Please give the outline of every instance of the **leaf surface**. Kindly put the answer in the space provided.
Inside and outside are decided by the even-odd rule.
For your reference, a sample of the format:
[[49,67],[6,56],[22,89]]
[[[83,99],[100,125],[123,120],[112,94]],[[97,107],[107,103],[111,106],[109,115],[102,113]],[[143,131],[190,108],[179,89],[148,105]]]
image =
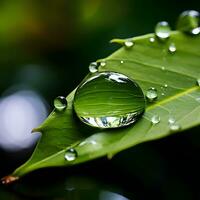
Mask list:
[[[158,94],[158,100],[152,103],[147,103],[146,110],[142,117],[136,123],[125,128],[113,129],[102,129],[92,128],[80,122],[73,110],[73,106],[74,90],[67,98],[69,104],[68,108],[63,112],[58,112],[54,110],[42,125],[34,130],[42,132],[42,136],[31,158],[23,165],[11,174],[14,176],[20,177],[32,171],[40,168],[56,166],[66,166],[73,165],[91,160],[106,155],[110,158],[115,154],[121,151],[138,144],[144,142],[161,138],[176,132],[180,132],[200,124],[200,88],[197,83],[197,79],[200,78],[200,35],[193,37],[174,30],[169,38],[166,42],[162,42],[157,39],[153,43],[148,40],[155,35],[150,34],[130,39],[134,42],[134,46],[130,48],[123,46],[111,55],[103,60],[106,64],[105,66],[100,66],[99,71],[112,71],[124,74],[137,82],[145,93],[151,87],[157,88]],[[73,161],[66,161],[64,157],[66,150],[71,147],[75,148],[79,156]],[[174,118],[180,129],[171,131],[168,120],[171,116]],[[160,123],[153,125],[150,118],[157,114],[160,118]],[[177,51],[171,54],[168,49],[172,42],[176,47]],[[114,43],[124,44],[125,40],[115,39]],[[93,103],[95,98],[88,100],[88,104]],[[102,111],[98,107],[97,112]],[[112,104],[109,109],[112,110]]]

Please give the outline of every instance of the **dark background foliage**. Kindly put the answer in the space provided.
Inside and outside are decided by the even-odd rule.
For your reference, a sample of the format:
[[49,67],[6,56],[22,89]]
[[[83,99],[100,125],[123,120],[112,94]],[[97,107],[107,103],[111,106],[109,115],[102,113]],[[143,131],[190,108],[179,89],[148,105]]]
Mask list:
[[[34,146],[29,130],[24,129],[24,123],[30,123],[29,128],[43,120],[52,108],[52,100],[59,95],[66,95],[75,88],[88,71],[88,63],[104,57],[116,50],[117,46],[107,43],[113,38],[126,38],[153,32],[155,24],[159,21],[167,20],[174,30],[178,14],[185,10],[192,9],[200,11],[200,2],[195,0],[186,1],[172,0],[155,1],[145,0],[62,0],[46,0],[42,1],[36,0],[0,0],[0,110],[0,176],[7,175],[26,160],[32,153]],[[23,178],[17,183],[7,187],[0,185],[0,199],[70,199],[97,199],[114,200],[126,198],[131,199],[145,199],[149,198],[160,199],[200,199],[199,184],[199,153],[200,147],[199,128],[195,128],[186,132],[153,142],[142,144],[120,153],[111,160],[103,158],[73,167],[69,168],[39,170]],[[37,103],[27,106],[27,99],[22,94],[19,101],[15,95],[27,90],[35,94],[29,98],[37,99]],[[21,140],[14,140],[11,133],[18,134],[22,130],[26,130],[25,134],[29,135],[29,142]],[[5,105],[5,100],[11,102]],[[43,105],[38,107],[38,101]],[[27,121],[24,122],[24,115]],[[40,115],[44,116],[36,119]],[[33,113],[29,109],[33,109]]]

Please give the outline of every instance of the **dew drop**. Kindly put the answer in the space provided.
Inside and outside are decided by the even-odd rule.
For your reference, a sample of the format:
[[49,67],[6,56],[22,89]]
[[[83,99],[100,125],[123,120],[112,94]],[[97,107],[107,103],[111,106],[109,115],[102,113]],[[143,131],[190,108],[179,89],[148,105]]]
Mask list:
[[152,124],[158,124],[160,121],[160,116],[158,115],[154,115],[151,119]]
[[171,131],[176,131],[180,130],[181,127],[180,126],[178,123],[172,123],[168,125],[170,126],[169,127]]
[[77,157],[78,156],[77,151],[73,148],[71,148],[67,150],[64,156],[65,160],[70,161],[74,161]]
[[96,74],[92,74],[88,79],[79,86],[75,94],[74,101],[74,108],[75,112],[80,120],[86,124],[93,127],[104,128],[114,128],[126,126],[135,122],[145,110],[145,100],[144,95],[141,89],[137,83],[126,76],[122,74],[114,72],[101,72]]
[[174,117],[170,116],[168,120],[168,122],[170,125],[175,123],[176,121]]
[[152,44],[153,43],[155,42],[155,38],[154,37],[150,37],[149,40]]
[[176,51],[176,47],[174,43],[172,43],[170,44],[168,49],[169,53],[174,54]]
[[165,71],[165,67],[163,66],[160,68],[164,71]]
[[105,61],[101,61],[100,64],[100,66],[104,67],[105,65],[106,67],[106,62]]
[[197,85],[200,86],[200,78],[198,78],[197,81]]
[[66,109],[67,105],[67,101],[65,97],[61,96],[59,96],[55,98],[54,101],[54,105],[55,109],[59,111],[64,111],[62,110]]
[[186,33],[188,33],[192,35],[196,35],[200,33],[200,13],[198,11],[192,10],[189,10],[182,12],[179,17],[178,20],[177,25],[177,29]]
[[125,62],[122,60],[119,62],[122,64]]
[[166,84],[164,84],[164,87],[167,88],[169,86]]
[[163,21],[162,22],[158,22],[155,28],[155,33],[158,38],[163,41],[167,40],[166,39],[170,37],[170,33],[171,29],[168,23],[169,22]]
[[152,87],[148,89],[146,93],[146,96],[149,102],[152,102],[156,100],[158,96],[157,91],[157,89],[153,87]]
[[126,48],[129,48],[133,47],[134,43],[134,42],[130,40],[126,40],[124,43],[124,44]]
[[93,62],[91,63],[90,63],[89,67],[89,71],[92,73],[94,73],[98,71],[98,66],[97,62]]

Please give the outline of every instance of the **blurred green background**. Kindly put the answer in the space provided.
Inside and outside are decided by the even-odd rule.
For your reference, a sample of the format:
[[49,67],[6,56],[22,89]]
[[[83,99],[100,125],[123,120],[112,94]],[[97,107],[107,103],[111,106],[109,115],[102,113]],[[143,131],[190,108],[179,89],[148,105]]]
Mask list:
[[[87,73],[89,63],[112,53],[119,47],[108,43],[113,38],[126,38],[153,32],[155,24],[159,21],[167,20],[174,30],[178,15],[185,10],[192,9],[200,11],[200,1],[194,0],[187,1],[173,0],[153,1],[147,0],[44,0],[0,0],[0,7],[0,124],[0,177],[10,173],[30,156],[38,137],[30,134],[31,129],[41,123],[52,109],[52,103],[54,98],[59,95],[66,95],[76,87]],[[199,128],[195,128],[186,132],[153,142],[142,144],[121,153],[109,161],[103,158],[70,168],[40,170],[24,177],[19,182],[7,187],[0,185],[0,199],[10,199],[15,200],[32,199],[77,200],[82,199],[103,200],[150,199],[200,199],[199,182],[200,174],[199,155],[200,145]]]

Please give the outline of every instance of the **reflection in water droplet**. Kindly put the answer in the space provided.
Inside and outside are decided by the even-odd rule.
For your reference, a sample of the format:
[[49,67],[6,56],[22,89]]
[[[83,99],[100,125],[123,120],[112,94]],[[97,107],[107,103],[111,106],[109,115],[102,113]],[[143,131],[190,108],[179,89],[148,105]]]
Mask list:
[[176,52],[176,48],[175,44],[172,43],[172,45],[171,43],[168,49],[169,53],[174,54]]
[[155,38],[154,37],[150,37],[149,40],[151,43],[155,42]]
[[158,22],[155,28],[155,33],[156,35],[159,39],[164,41],[165,40],[170,37],[170,33],[171,29],[168,23],[169,22],[163,21],[162,22]]
[[54,105],[55,109],[59,111],[63,111],[67,106],[67,102],[66,98],[62,96],[58,96],[58,97],[54,99]]
[[154,115],[151,119],[152,124],[158,124],[160,121],[160,116],[158,115]]
[[89,71],[92,73],[94,73],[98,71],[98,66],[97,62],[93,62],[91,63],[90,63],[89,67]]
[[153,87],[152,87],[148,89],[146,93],[146,96],[149,102],[152,102],[156,100],[158,96],[157,91],[157,89]]
[[170,126],[169,127],[171,131],[176,131],[180,130],[181,127],[180,126],[178,123],[172,123],[168,125]]
[[125,47],[130,48],[134,45],[134,42],[130,40],[126,40],[124,43]]
[[200,33],[200,15],[198,11],[192,10],[187,10],[189,11],[185,11],[180,14],[177,24],[177,29],[186,33],[193,34],[191,35],[196,35]]
[[114,128],[126,126],[135,122],[144,111],[145,107],[145,99],[142,91],[139,85],[125,75],[113,72],[103,72],[91,75],[84,83],[80,85],[76,92],[74,99],[74,108],[77,115],[81,121],[89,125],[94,127],[105,128]]
[[78,156],[77,151],[73,148],[71,148],[67,150],[64,156],[65,160],[70,161],[74,161],[77,157]]
[[106,62],[104,61],[103,61],[99,64],[103,67],[106,66]]
[[198,78],[197,81],[197,85],[200,86],[200,78]]

